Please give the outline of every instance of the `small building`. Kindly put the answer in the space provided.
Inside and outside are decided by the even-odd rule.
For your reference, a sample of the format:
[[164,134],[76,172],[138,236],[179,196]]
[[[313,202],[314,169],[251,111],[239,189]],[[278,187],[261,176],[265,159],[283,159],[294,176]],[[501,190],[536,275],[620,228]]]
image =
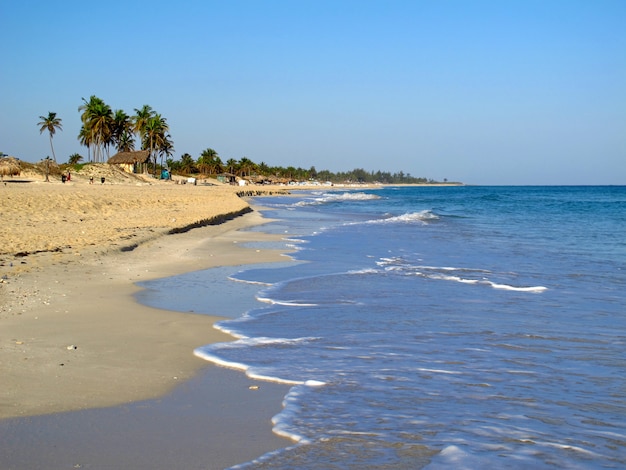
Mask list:
[[141,150],[139,151],[119,152],[110,158],[107,162],[109,164],[117,165],[124,171],[130,173],[148,173],[148,165],[150,161],[149,150]]
[[223,173],[219,175],[217,175],[216,179],[220,182],[226,184],[236,185],[238,184],[236,175],[229,173]]

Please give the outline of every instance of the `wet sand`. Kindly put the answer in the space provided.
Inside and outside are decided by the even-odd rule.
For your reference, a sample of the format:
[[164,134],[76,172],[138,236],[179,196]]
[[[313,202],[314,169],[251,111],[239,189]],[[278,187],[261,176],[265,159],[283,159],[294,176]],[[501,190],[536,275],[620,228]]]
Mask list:
[[160,310],[139,305],[132,296],[139,288],[134,283],[217,266],[286,260],[279,251],[241,248],[243,242],[275,237],[241,229],[265,222],[231,187],[118,184],[96,186],[78,182],[71,185],[26,183],[1,187],[2,245],[0,252],[0,367],[3,383],[0,392],[0,468],[65,468],[68,464],[92,468],[225,468],[291,443],[272,434],[269,418],[279,412],[286,386],[262,383],[257,391],[248,389],[249,379],[239,373],[214,367],[193,355],[193,348],[215,341],[227,341],[231,338],[211,327],[220,317]]

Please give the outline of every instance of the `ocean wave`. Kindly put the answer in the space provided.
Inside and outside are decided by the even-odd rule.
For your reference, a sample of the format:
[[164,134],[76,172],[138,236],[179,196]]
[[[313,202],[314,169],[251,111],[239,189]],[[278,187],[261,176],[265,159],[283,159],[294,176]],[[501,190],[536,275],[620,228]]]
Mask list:
[[257,296],[256,299],[261,302],[273,305],[289,306],[302,307],[314,307],[320,305],[316,303],[304,303],[289,301],[284,301],[273,299],[266,297],[261,297]]
[[289,339],[287,338],[277,338],[259,337],[253,338],[243,337],[240,339],[226,343],[217,343],[196,348],[193,352],[195,356],[220,366],[242,371],[249,377],[253,379],[285,384],[292,385],[301,385],[309,387],[318,387],[326,385],[326,383],[314,379],[300,380],[293,380],[284,378],[269,374],[266,368],[253,367],[241,362],[230,360],[226,360],[218,355],[217,351],[237,349],[258,346],[277,345],[296,345],[316,340],[320,338],[310,337]]
[[319,205],[337,202],[343,202],[366,201],[380,199],[381,197],[374,194],[358,192],[344,192],[342,193],[324,193],[317,197],[310,199],[297,202],[292,206],[298,207],[302,207],[314,205]]
[[488,281],[483,282],[489,285],[495,289],[499,289],[522,292],[541,293],[549,289],[543,286],[537,286],[519,287],[503,284],[499,284]]
[[415,273],[415,275],[425,277],[429,279],[451,281],[457,282],[465,284],[486,285],[496,289],[520,292],[537,293],[541,293],[549,289],[543,286],[516,286],[505,284],[496,283],[486,279],[470,279],[459,276],[436,274],[431,274]]
[[382,224],[405,223],[420,223],[425,224],[441,219],[438,215],[432,211],[428,210],[424,210],[422,211],[407,213],[398,216],[394,216],[383,219],[370,220],[365,223],[371,224]]
[[253,285],[271,286],[273,284],[271,283],[265,282],[252,280],[242,279],[237,278],[232,276],[227,276],[227,279],[231,281],[241,283]]
[[354,270],[348,271],[347,274],[352,275],[372,274],[378,274],[379,272],[380,271],[372,268],[363,268],[365,269]]
[[[477,285],[486,285],[495,289],[519,292],[537,293],[541,293],[549,289],[544,286],[516,286],[509,284],[500,283],[489,280],[486,276],[494,274],[491,271],[478,268],[464,268],[445,266],[439,267],[431,266],[413,265],[400,257],[393,257],[391,258],[380,258],[376,264],[382,268],[386,272],[397,272],[409,276],[416,276],[434,280],[452,281],[464,284]],[[354,274],[373,274],[374,270],[362,270],[359,272],[354,271]],[[478,277],[467,277],[474,275]]]

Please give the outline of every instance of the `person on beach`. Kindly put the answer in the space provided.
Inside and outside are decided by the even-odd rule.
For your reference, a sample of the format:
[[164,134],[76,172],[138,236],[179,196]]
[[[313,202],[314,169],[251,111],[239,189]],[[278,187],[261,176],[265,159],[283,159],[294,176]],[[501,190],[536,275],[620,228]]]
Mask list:
[[89,179],[89,184],[93,184],[93,177],[92,175]]
[[67,179],[67,181],[70,182],[71,178],[71,174],[68,170]]

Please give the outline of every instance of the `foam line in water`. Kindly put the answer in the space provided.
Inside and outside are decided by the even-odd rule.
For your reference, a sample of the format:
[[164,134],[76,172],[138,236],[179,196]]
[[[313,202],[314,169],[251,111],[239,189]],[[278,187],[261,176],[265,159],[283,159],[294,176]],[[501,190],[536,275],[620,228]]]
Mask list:
[[218,322],[213,325],[213,327],[217,330],[232,336],[237,339],[240,340],[248,338],[248,337],[224,325],[224,323],[233,323],[236,321],[231,320],[230,321],[222,322]]
[[244,279],[240,279],[230,276],[226,278],[231,281],[248,284],[253,285],[273,286],[272,285],[271,283],[249,280]]
[[315,303],[303,303],[284,301],[275,300],[270,298],[264,297],[256,297],[259,302],[267,303],[273,305],[289,306],[302,307],[314,307],[319,305]]
[[489,285],[495,289],[499,289],[522,292],[541,293],[549,289],[543,286],[519,287],[512,286],[504,284],[499,284],[488,281],[482,282]]
[[382,219],[369,220],[365,223],[374,224],[404,223],[413,223],[418,222],[424,224],[426,224],[431,221],[439,220],[439,216],[429,210],[422,210],[424,211],[406,213],[398,216],[393,216],[388,218]]
[[256,380],[260,380],[290,385],[302,385],[306,382],[284,379],[255,372],[248,365],[232,361],[226,361],[213,354],[208,352],[203,348],[197,348],[194,350],[194,354],[198,357],[213,363],[216,365],[228,368],[242,371],[249,377]]
[[344,192],[340,193],[324,193],[312,199],[303,200],[292,205],[295,207],[302,207],[326,204],[337,202],[343,202],[366,201],[380,199],[382,198],[378,195],[360,192]]
[[423,368],[418,368],[417,370],[424,372],[428,372],[445,374],[456,375],[463,374],[461,373],[462,372],[437,369]]
[[[543,286],[530,286],[518,287],[510,285],[497,283],[487,280],[469,279],[458,276],[435,274],[425,274],[418,272],[414,272],[413,275],[417,276],[421,276],[429,279],[451,281],[465,284],[486,285],[496,289],[520,292],[537,293],[541,293],[549,289]],[[390,271],[399,270],[399,268],[386,268]]]
[[[515,286],[507,284],[497,283],[489,280],[484,277],[477,279],[466,278],[454,273],[463,273],[492,274],[492,272],[484,269],[468,268],[460,268],[448,266],[437,267],[433,266],[415,266],[398,257],[381,258],[375,263],[387,272],[399,272],[408,275],[423,277],[429,279],[451,281],[466,284],[470,284],[487,285],[495,289],[520,292],[537,293],[541,293],[549,289],[544,286]],[[361,273],[365,274],[370,273],[375,274],[375,271],[362,271],[352,273],[357,274]]]

